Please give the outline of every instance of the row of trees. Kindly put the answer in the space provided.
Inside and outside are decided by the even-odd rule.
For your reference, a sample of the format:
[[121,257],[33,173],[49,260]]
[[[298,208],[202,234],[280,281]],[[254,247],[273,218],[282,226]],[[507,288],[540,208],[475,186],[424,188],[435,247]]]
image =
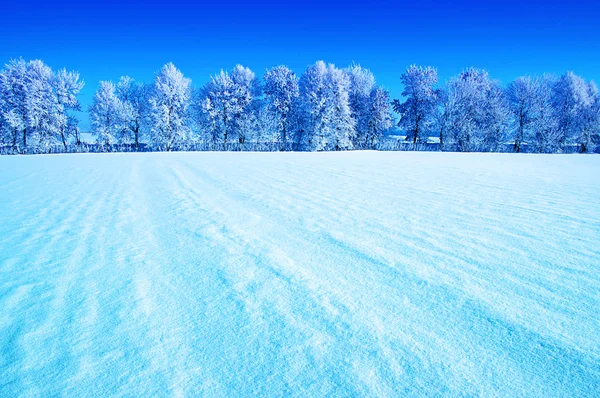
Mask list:
[[74,110],[79,110],[80,106],[77,97],[84,84],[80,79],[78,72],[69,72],[64,69],[54,72],[40,60],[35,60],[27,62],[23,60],[11,60],[0,73],[0,140],[5,145],[24,148],[31,146],[46,147],[60,142],[65,148],[72,139],[79,140],[77,125],[77,120],[70,112]]
[[[597,86],[569,72],[559,77],[520,77],[504,88],[483,70],[471,68],[450,79],[443,88],[439,86],[437,71],[430,67],[410,66],[401,76],[403,98],[390,101],[388,92],[376,84],[374,76],[369,70],[357,65],[342,69],[318,60],[299,77],[285,65],[272,68],[260,79],[248,68],[239,65],[230,71],[222,71],[201,88],[193,89],[192,84],[171,62],[163,67],[150,85],[125,76],[117,82],[101,82],[89,110],[91,130],[99,145],[106,147],[123,144],[138,150],[142,144],[154,150],[171,150],[195,143],[211,143],[213,148],[227,148],[230,143],[249,146],[271,142],[278,150],[337,150],[374,148],[393,127],[392,109],[398,116],[397,126],[415,147],[439,136],[439,149],[465,151],[499,151],[510,143],[514,151],[558,152],[574,146],[583,152],[594,151],[600,144],[600,97]],[[34,147],[39,151],[58,145],[80,144],[77,121],[71,112],[80,109],[77,97],[83,85],[77,72],[53,71],[41,61],[12,60],[0,73],[0,139],[3,145],[23,149]]]
[[93,133],[102,144],[131,143],[137,146],[142,139],[154,148],[168,150],[187,142],[208,142],[225,147],[233,142],[243,145],[261,142],[277,142],[279,149],[296,148],[308,150],[337,150],[367,147],[376,143],[393,124],[388,92],[376,86],[373,74],[358,65],[342,70],[320,61],[308,68],[301,78],[284,65],[266,71],[261,82],[249,68],[238,65],[231,71],[222,71],[201,88],[193,91],[190,81],[172,64],[164,65],[151,85],[137,83],[125,76],[116,84],[102,81],[89,110]]
[[393,108],[400,116],[399,127],[407,131],[407,138],[416,143],[428,140],[431,135],[439,135],[440,148],[449,145],[460,151],[478,150],[495,151],[506,141],[512,142],[514,151],[521,152],[526,144],[529,150],[544,153],[564,150],[568,146],[577,146],[581,152],[594,151],[600,143],[600,95],[595,82],[588,82],[571,72],[557,78],[547,75],[535,78],[526,76],[517,78],[504,89],[483,70],[471,68],[450,79],[444,89],[437,88],[437,73],[434,68],[411,66],[401,77],[404,87],[405,101],[394,100]]

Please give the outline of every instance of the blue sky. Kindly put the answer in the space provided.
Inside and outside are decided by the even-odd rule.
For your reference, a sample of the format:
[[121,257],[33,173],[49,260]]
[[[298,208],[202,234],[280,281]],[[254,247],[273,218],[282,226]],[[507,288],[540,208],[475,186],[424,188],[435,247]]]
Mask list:
[[[86,109],[100,80],[116,80],[124,74],[148,82],[165,62],[173,62],[199,87],[221,69],[230,69],[238,63],[248,66],[260,76],[270,67],[284,63],[300,74],[308,64],[320,59],[342,66],[355,62],[371,69],[380,84],[390,90],[392,97],[399,97],[402,89],[398,78],[407,65],[414,63],[438,67],[441,83],[468,66],[484,67],[496,78],[505,83],[523,74],[560,73],[572,70],[588,79],[600,80],[600,6],[590,1],[476,1],[393,1],[331,2],[310,0],[288,4],[284,1],[229,2],[215,1],[209,3],[175,0],[158,4],[108,0],[98,4],[79,2],[17,2],[4,0],[1,11],[0,36],[0,57],[3,63],[11,58],[42,59],[52,67],[78,70],[86,83],[80,100]],[[82,128],[87,129],[87,118],[82,114]]]

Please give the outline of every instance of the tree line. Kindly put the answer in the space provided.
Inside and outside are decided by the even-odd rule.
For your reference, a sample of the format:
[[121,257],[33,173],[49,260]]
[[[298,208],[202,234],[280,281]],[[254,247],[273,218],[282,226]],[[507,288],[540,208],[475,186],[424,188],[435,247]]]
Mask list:
[[[401,99],[391,100],[388,91],[378,85],[371,71],[358,65],[341,69],[320,60],[308,67],[300,77],[284,65],[266,71],[260,80],[248,67],[238,65],[230,71],[221,71],[200,88],[193,88],[191,80],[171,63],[164,65],[151,83],[139,82],[125,75],[117,83],[102,80],[88,110],[92,136],[97,140],[93,150],[163,150],[196,149],[229,150],[233,148],[318,151],[383,148],[382,143],[392,135],[415,148],[436,143],[435,149],[451,151],[502,151],[551,153],[568,151],[593,152],[600,149],[600,97],[598,87],[569,71],[561,76],[519,77],[504,87],[484,70],[470,67],[440,86],[436,68],[410,65],[399,78],[404,88]],[[84,85],[78,72],[64,70],[54,71],[40,60],[25,61],[21,59],[10,61],[0,72],[0,146],[14,153],[68,152],[71,146],[83,146],[75,112],[81,110],[78,96]]]

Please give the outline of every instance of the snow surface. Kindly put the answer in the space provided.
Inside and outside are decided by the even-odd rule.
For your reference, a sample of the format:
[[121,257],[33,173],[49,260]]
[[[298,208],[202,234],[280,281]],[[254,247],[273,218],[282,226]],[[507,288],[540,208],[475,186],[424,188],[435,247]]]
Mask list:
[[338,153],[173,153],[17,156],[0,157],[0,396],[192,396],[281,396],[430,396],[447,395],[518,396],[598,396],[600,383],[600,156],[369,152]]

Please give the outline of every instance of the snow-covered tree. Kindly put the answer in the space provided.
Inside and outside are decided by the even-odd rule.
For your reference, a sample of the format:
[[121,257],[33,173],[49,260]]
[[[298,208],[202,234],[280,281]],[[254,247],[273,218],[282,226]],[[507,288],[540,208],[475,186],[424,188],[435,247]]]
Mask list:
[[23,147],[27,147],[27,136],[31,137],[32,144],[39,146],[46,146],[51,143],[53,136],[53,128],[56,121],[55,95],[52,84],[53,82],[53,74],[52,69],[39,60],[34,60],[27,63],[26,86],[27,91],[26,94],[27,128],[28,134],[24,134],[23,139]]
[[388,91],[381,88],[375,88],[370,95],[370,101],[369,118],[367,132],[364,138],[365,139],[364,146],[366,148],[373,148],[376,143],[382,138],[384,132],[388,130],[392,127],[392,121],[389,95]]
[[0,74],[0,111],[4,126],[5,136],[4,141],[10,142],[15,148],[19,146],[23,149],[32,148],[36,150],[42,150],[57,142],[62,142],[66,149],[68,136],[76,120],[69,114],[69,110],[79,110],[77,96],[83,85],[76,72],[68,72],[64,69],[55,74],[52,69],[39,60],[27,61],[21,60],[11,60]]
[[264,113],[269,116],[278,133],[279,137],[280,148],[284,150],[289,140],[290,128],[290,114],[293,106],[299,95],[299,90],[298,79],[295,73],[285,66],[279,66],[266,71],[264,78],[264,93],[268,112]]
[[89,109],[89,116],[92,130],[92,134],[96,137],[98,143],[108,146],[122,140],[123,134],[127,128],[127,122],[123,105],[115,93],[115,85],[111,82],[105,81],[101,81],[99,87],[94,96],[92,104]]
[[455,113],[456,99],[454,95],[450,95],[448,91],[448,84],[446,87],[439,89],[439,106],[436,108],[434,116],[434,128],[438,130],[439,134],[439,150],[442,151],[446,149],[446,145],[449,140],[448,137],[451,133],[453,129],[452,121],[452,117]]
[[538,84],[535,79],[528,76],[524,76],[516,79],[508,85],[506,92],[509,108],[513,116],[514,146],[515,152],[520,152],[522,143],[526,141],[532,141],[532,127],[536,120],[537,115],[538,97]]
[[507,93],[515,124],[515,150],[520,152],[520,145],[524,140],[532,142],[540,152],[554,152],[564,148],[569,142],[579,144],[582,151],[586,151],[592,141],[593,121],[594,87],[569,71],[558,79],[547,75],[536,79],[525,77],[517,79],[508,86]]
[[258,113],[263,105],[260,97],[262,93],[262,89],[256,77],[255,73],[248,68],[241,65],[237,65],[231,72],[231,77],[236,88],[236,94],[238,98],[238,103],[241,107],[241,111],[234,114],[234,131],[240,144],[244,144],[247,139],[255,133],[259,125]]
[[349,96],[350,80],[347,74],[342,70],[338,69],[331,63],[328,67],[326,99],[326,127],[325,134],[327,138],[324,148],[330,148],[336,150],[352,149],[355,138],[356,132],[355,128],[356,122],[352,116],[352,112],[349,105]]
[[301,125],[297,134],[297,138],[299,146],[311,149],[324,149],[326,116],[325,118],[326,100],[326,78],[328,71],[327,65],[322,61],[318,61],[314,64],[309,66],[300,78],[299,85],[300,94],[299,109]]
[[[57,72],[53,81],[56,96],[55,123],[54,133],[60,139],[66,151],[67,147],[67,142],[70,137],[78,134],[77,127],[77,120],[74,115],[70,114],[69,111],[80,111],[80,104],[77,97],[84,85],[84,82],[80,80],[79,73],[74,71],[68,72],[65,68]],[[77,143],[80,142],[77,135],[75,139]]]
[[37,144],[45,140],[48,136],[51,121],[53,100],[52,79],[52,72],[50,68],[38,60],[26,62],[22,60],[13,60],[8,65],[2,76],[3,95],[5,99],[4,114],[8,124],[13,130],[13,140],[14,146],[20,145],[24,150],[28,145]]
[[352,118],[356,121],[354,144],[355,147],[363,145],[369,140],[369,129],[372,116],[370,113],[372,110],[372,94],[376,88],[374,74],[368,69],[355,64],[343,70],[348,76],[350,83],[348,91],[349,97],[349,104],[351,111]]
[[212,76],[210,81],[203,87],[199,95],[201,105],[203,130],[208,132],[214,145],[220,142],[226,144],[232,133],[233,127],[233,113],[240,111],[234,96],[234,85],[232,80],[228,73],[222,70],[219,74]]
[[506,139],[511,117],[511,114],[505,92],[497,83],[493,83],[487,93],[487,104],[485,110],[485,120],[483,126],[483,145],[482,149],[488,151],[498,151],[502,142]]
[[401,129],[405,130],[407,135],[407,140],[412,140],[414,145],[418,142],[427,142],[430,131],[435,122],[436,108],[439,101],[439,91],[435,87],[438,81],[437,70],[431,67],[424,67],[412,65],[407,68],[406,72],[402,74],[400,79],[404,86],[402,96],[406,97],[406,101],[394,100],[393,105],[394,111],[400,115],[400,119],[398,125]]
[[597,86],[593,81],[587,84],[589,100],[589,104],[583,108],[581,113],[582,123],[581,133],[578,140],[582,152],[593,152],[599,143],[600,133],[600,94]]
[[27,139],[27,88],[27,64],[23,59],[11,60],[5,67],[0,74],[0,92],[1,110],[6,132],[7,140],[15,149],[20,144],[26,143]]
[[126,129],[125,134],[127,141],[132,142],[135,146],[136,150],[139,150],[139,144],[143,134],[142,129],[148,113],[149,103],[149,86],[142,83],[137,82],[132,78],[128,76],[121,77],[116,87],[116,94],[123,105],[124,116],[126,120]]
[[218,75],[211,77],[211,81],[204,86],[200,93],[201,108],[204,118],[204,129],[208,131],[214,143],[220,142],[226,145],[232,136],[236,137],[239,143],[244,143],[247,135],[257,123],[257,105],[254,98],[259,95],[260,91],[254,72],[238,64],[231,73],[221,71]]
[[550,75],[543,75],[542,77],[535,80],[536,92],[535,110],[531,129],[534,137],[534,143],[538,152],[545,153],[556,152],[559,148],[561,133],[558,124],[557,113],[554,108],[554,88],[556,84],[556,78]]
[[576,143],[581,136],[583,129],[583,115],[587,107],[591,106],[592,101],[589,95],[588,86],[583,78],[576,75],[572,72],[567,72],[556,81],[553,92],[553,102],[554,108],[558,122],[558,127],[560,134],[559,145],[562,149],[571,142]]
[[190,133],[188,108],[191,103],[191,80],[184,77],[182,73],[177,69],[173,63],[169,63],[164,65],[156,77],[149,96],[149,116],[151,123],[151,139],[154,145],[160,148],[170,151],[176,144],[184,142]]
[[355,137],[355,122],[349,104],[349,93],[350,81],[346,73],[331,64],[327,66],[323,61],[319,61],[307,68],[300,80],[300,99],[299,104],[302,117],[300,136],[302,140],[302,145],[311,150],[349,149],[353,147],[353,141]]
[[492,136],[496,142],[501,132],[501,127],[505,122],[506,112],[502,110],[503,106],[497,83],[491,79],[486,71],[473,68],[470,68],[450,80],[445,93],[444,114],[443,118],[445,125],[442,129],[449,139],[456,145],[459,151],[468,151],[485,149]]

